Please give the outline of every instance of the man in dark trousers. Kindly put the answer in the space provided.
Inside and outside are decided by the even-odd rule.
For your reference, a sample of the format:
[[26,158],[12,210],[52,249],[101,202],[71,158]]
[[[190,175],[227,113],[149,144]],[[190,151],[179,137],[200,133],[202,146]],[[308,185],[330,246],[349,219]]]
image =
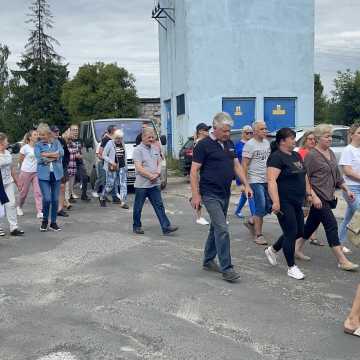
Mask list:
[[[192,206],[197,210],[203,203],[210,217],[211,222],[209,232],[204,251],[203,268],[205,270],[221,272],[224,280],[230,282],[236,281],[240,276],[233,268],[231,261],[230,248],[230,237],[226,220],[231,190],[231,184],[236,174],[240,179],[245,188],[245,193],[252,198],[252,191],[248,183],[241,165],[236,156],[235,147],[233,143],[230,139],[230,131],[233,124],[233,121],[229,114],[222,112],[215,115],[213,122],[213,132],[206,138],[198,142],[194,149],[192,166],[190,175],[192,194]],[[215,259],[217,254],[219,261],[219,266]],[[200,183],[199,180],[199,171],[200,173]]]
[[85,166],[83,161],[82,148],[82,144],[79,138],[79,129],[78,125],[73,124],[75,125],[71,125],[70,130],[72,134],[73,140],[77,146],[78,147],[78,151],[77,155],[76,162],[77,167],[76,174],[81,185],[82,192],[81,195],[81,200],[88,202],[92,200],[87,196],[87,189],[89,181],[89,177],[86,171]]

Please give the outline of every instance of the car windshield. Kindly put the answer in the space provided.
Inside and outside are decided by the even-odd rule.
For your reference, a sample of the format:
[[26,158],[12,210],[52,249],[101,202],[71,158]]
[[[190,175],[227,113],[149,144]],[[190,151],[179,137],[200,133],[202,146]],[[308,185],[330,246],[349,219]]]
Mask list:
[[113,125],[118,129],[122,129],[124,133],[124,143],[136,143],[136,137],[140,134],[142,130],[142,126],[146,124],[148,126],[154,128],[154,124],[150,121],[136,120],[121,120],[117,119],[111,120],[110,119],[106,121],[95,121],[94,124],[96,140],[100,142],[104,134],[106,133],[108,126]]

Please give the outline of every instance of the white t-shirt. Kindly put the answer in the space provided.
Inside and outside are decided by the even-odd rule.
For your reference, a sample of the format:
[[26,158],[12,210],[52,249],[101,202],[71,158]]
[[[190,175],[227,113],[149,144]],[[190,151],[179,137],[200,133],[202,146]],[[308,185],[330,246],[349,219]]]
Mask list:
[[[346,165],[351,166],[353,171],[354,171],[360,175],[360,148],[357,148],[350,144],[345,147],[345,148],[342,153],[340,158],[339,165],[343,166]],[[360,185],[360,181],[356,181],[355,179],[349,177],[344,174],[343,176],[346,184],[349,185]]]
[[4,154],[0,154],[0,166],[3,183],[4,185],[8,185],[14,181],[11,172],[12,174],[12,157],[9,151],[5,150]]
[[271,152],[270,148],[270,144],[268,140],[258,141],[254,138],[251,138],[244,146],[242,156],[251,160],[248,167],[248,179],[249,183],[267,183],[266,171],[267,169],[267,160]]
[[21,166],[21,171],[29,173],[37,172],[37,161],[34,154],[34,147],[28,144],[26,144],[21,148],[20,153],[25,156]]

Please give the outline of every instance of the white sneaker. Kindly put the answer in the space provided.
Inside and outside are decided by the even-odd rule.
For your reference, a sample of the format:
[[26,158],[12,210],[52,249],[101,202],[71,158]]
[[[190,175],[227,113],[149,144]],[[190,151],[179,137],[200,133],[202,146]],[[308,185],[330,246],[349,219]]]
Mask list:
[[209,223],[205,218],[201,217],[200,218],[196,220],[196,223],[200,225],[209,225]]
[[37,219],[43,219],[43,214],[44,213],[41,212],[37,213]]
[[288,269],[288,276],[298,280],[301,280],[305,278],[305,276],[301,271],[295,264],[294,266]]
[[79,199],[79,196],[73,193],[72,196],[73,199]]
[[116,196],[119,200],[123,200],[122,199],[119,193],[117,193]]
[[272,266],[276,266],[277,264],[277,258],[275,250],[274,252],[272,246],[269,246],[269,247],[265,249],[265,254],[269,262]]
[[352,252],[352,250],[344,246],[342,248],[343,253],[346,254],[351,254]]
[[97,198],[99,198],[99,194],[98,193],[94,191],[93,193],[92,191],[92,197]]
[[23,216],[24,214],[24,213],[21,207],[17,207],[17,215],[19,216]]

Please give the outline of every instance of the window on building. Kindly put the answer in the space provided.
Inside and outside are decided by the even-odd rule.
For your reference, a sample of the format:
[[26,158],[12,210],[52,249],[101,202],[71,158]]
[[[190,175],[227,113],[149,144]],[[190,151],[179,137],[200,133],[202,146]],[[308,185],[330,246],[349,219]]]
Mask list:
[[176,96],[177,108],[177,115],[181,115],[185,114],[185,95],[183,94]]

